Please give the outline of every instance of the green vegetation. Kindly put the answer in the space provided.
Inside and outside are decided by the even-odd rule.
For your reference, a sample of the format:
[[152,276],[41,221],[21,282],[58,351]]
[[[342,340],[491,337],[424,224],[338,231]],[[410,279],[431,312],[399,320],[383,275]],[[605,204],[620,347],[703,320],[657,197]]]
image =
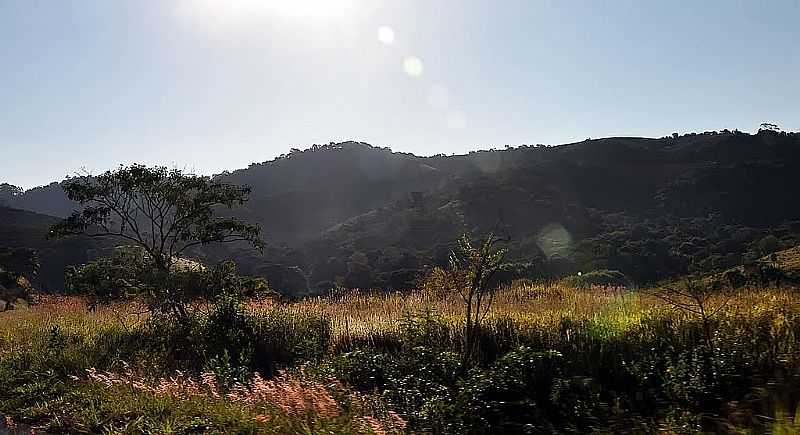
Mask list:
[[[260,228],[237,219],[217,216],[219,207],[231,208],[246,203],[249,188],[219,182],[173,169],[132,165],[96,176],[71,179],[65,183],[64,189],[69,199],[78,203],[81,208],[51,227],[50,235],[55,238],[80,235],[96,238],[107,238],[132,244],[138,249],[118,251],[119,258],[82,268],[79,272],[69,274],[71,286],[85,287],[97,296],[108,296],[133,290],[144,297],[151,312],[170,312],[183,322],[188,321],[186,306],[192,295],[188,293],[192,272],[186,273],[186,269],[198,269],[202,266],[181,265],[183,255],[192,247],[216,243],[246,242],[261,249]],[[224,290],[220,287],[205,285],[208,290]]]
[[[797,429],[800,383],[800,309],[797,285],[800,279],[799,205],[772,189],[799,169],[798,136],[765,131],[753,136],[733,132],[651,139],[616,138],[558,147],[527,147],[459,156],[420,158],[353,143],[316,147],[240,171],[210,178],[136,165],[27,192],[3,185],[3,203],[14,207],[42,196],[53,208],[81,207],[61,220],[0,206],[0,265],[0,407],[7,424],[20,424],[55,433],[652,433],[791,433]],[[506,237],[477,240],[460,234],[492,227]],[[67,266],[61,297],[42,288]],[[259,223],[276,243],[263,247]],[[67,240],[43,239],[47,228],[56,236],[76,236]],[[51,199],[55,188],[66,190],[61,203]],[[720,186],[737,192],[738,199],[724,195]],[[251,183],[262,189],[253,191],[234,183]]]
[[18,248],[14,249],[0,250],[0,311],[4,311],[15,308],[14,306],[21,303],[24,304],[31,302],[32,294],[32,287],[29,281],[38,274],[39,266],[39,262],[38,257],[35,251],[27,248]]
[[[233,258],[244,275],[268,276],[274,287],[288,298],[324,294],[337,287],[406,290],[413,287],[416,278],[434,266],[446,267],[455,240],[465,232],[487,232],[493,229],[510,237],[506,259],[511,266],[498,273],[498,279],[556,279],[597,270],[619,270],[636,285],[649,285],[665,279],[723,271],[800,243],[800,188],[793,182],[800,170],[800,134],[764,130],[755,135],[732,131],[692,133],[656,139],[619,137],[584,141],[560,146],[523,146],[473,152],[466,155],[421,157],[355,142],[335,143],[296,150],[280,158],[212,177],[212,181],[251,186],[248,202],[229,210],[222,208],[219,215],[261,225],[264,239],[270,242],[262,254],[242,244],[195,246],[188,255],[210,265]],[[55,246],[25,235],[35,221],[42,225],[33,233],[40,238],[49,223],[46,216],[30,215],[21,219],[0,206],[0,245],[38,248],[43,262],[39,281],[55,291],[63,288],[63,266],[83,263],[109,253],[110,245],[75,238],[67,245]],[[79,205],[64,194],[61,182],[22,192],[7,185],[4,202],[13,207],[66,218]]]
[[83,297],[46,298],[38,305],[0,315],[0,411],[15,421],[55,432],[190,433],[201,431],[216,433],[398,433],[402,432],[465,433],[490,430],[516,433],[591,432],[694,433],[701,431],[792,429],[800,369],[800,309],[795,288],[748,288],[709,293],[703,303],[715,315],[706,320],[650,294],[618,290],[518,283],[495,291],[490,312],[479,325],[473,362],[464,366],[465,333],[463,300],[448,289],[376,294],[350,292],[293,302],[238,297],[236,292],[225,291],[213,301],[190,304],[190,323],[182,323],[167,315],[151,314],[135,301],[105,304],[90,312]]

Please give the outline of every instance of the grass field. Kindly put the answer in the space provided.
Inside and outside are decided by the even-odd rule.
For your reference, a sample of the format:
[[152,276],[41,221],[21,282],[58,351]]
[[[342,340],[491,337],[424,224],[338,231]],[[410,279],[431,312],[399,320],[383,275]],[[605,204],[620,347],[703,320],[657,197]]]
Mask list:
[[800,309],[795,288],[750,288],[716,294],[708,301],[713,331],[710,348],[704,340],[702,318],[647,294],[607,288],[578,290],[561,285],[518,284],[497,290],[490,313],[481,330],[480,351],[474,367],[462,367],[455,356],[463,345],[462,306],[456,295],[426,290],[409,293],[344,293],[296,302],[250,301],[238,316],[223,317],[210,306],[196,304],[193,325],[174,325],[168,319],[150,318],[135,304],[104,305],[90,313],[81,298],[43,298],[38,305],[0,314],[0,411],[10,419],[55,432],[96,433],[328,433],[479,432],[491,429],[509,432],[638,432],[695,433],[699,430],[736,433],[789,433],[798,428],[795,414],[800,398]]

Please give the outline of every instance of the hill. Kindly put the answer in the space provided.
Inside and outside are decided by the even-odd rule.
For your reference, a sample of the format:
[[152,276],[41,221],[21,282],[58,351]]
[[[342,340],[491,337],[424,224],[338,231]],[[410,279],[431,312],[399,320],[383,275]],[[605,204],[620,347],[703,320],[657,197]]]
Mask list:
[[47,240],[47,233],[50,226],[58,221],[58,218],[32,212],[4,207],[0,206],[0,251],[9,248],[31,248],[36,250],[40,259],[41,267],[34,285],[44,290],[62,290],[63,284],[64,270],[66,266],[85,263],[88,259],[96,256],[100,245],[84,238],[78,238],[66,240]]
[[[776,239],[774,250],[797,245],[800,235],[800,186],[792,181],[800,170],[800,135],[763,131],[755,135],[725,131],[660,138],[607,138],[557,146],[530,146],[475,152],[466,155],[421,157],[355,142],[316,146],[242,169],[217,175],[220,180],[252,186],[251,200],[236,215],[262,225],[270,247],[262,257],[235,245],[200,249],[193,254],[206,261],[235,258],[245,273],[267,274],[274,286],[292,295],[322,291],[338,284],[356,287],[407,288],[421,269],[444,262],[453,239],[465,231],[477,234],[493,230],[508,236],[512,264],[508,277],[555,277],[583,270],[604,269],[619,270],[640,283],[693,272],[722,270],[769,253],[760,241],[768,236]],[[9,206],[61,217],[74,207],[62,194],[59,183],[8,196]]]
[[[718,133],[658,139],[608,138],[555,147],[523,147],[501,151],[478,152],[465,156],[429,158],[429,166],[449,168],[450,178],[438,189],[432,189],[417,198],[386,205],[328,229],[318,241],[306,248],[313,283],[333,274],[348,286],[401,287],[408,284],[397,278],[413,275],[403,272],[445,262],[450,241],[462,231],[484,232],[494,229],[511,237],[510,253],[520,277],[558,276],[583,270],[604,269],[620,270],[640,283],[688,273],[719,270],[760,257],[770,249],[792,246],[798,241],[800,206],[790,199],[800,193],[791,180],[800,168],[800,141],[798,137],[763,132],[757,135]],[[761,246],[761,239],[775,237],[775,247]]]

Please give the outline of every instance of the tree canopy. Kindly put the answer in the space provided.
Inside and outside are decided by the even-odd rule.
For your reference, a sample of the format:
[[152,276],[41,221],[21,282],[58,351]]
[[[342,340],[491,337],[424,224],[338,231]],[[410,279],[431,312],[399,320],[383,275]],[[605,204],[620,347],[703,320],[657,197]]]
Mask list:
[[22,188],[6,183],[2,183],[0,186],[0,206],[9,206],[13,204],[14,199],[20,195],[24,192]]
[[65,182],[63,186],[67,196],[82,207],[51,228],[51,236],[56,237],[84,234],[93,237],[112,237],[143,247],[158,269],[168,271],[173,263],[191,247],[205,244],[244,241],[259,249],[263,247],[260,227],[234,218],[216,216],[219,210],[245,204],[251,188],[219,182],[207,177],[186,173],[180,170],[134,164],[93,177],[76,177]]

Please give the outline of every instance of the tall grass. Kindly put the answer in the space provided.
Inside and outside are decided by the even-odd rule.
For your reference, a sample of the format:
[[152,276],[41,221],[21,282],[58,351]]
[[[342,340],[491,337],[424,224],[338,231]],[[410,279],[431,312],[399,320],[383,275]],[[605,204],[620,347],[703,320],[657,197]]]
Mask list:
[[[255,301],[248,303],[234,327],[220,322],[212,307],[196,307],[195,323],[187,330],[164,319],[148,318],[136,304],[101,306],[90,312],[81,298],[44,298],[39,305],[0,314],[0,412],[17,419],[65,431],[189,431],[193,425],[221,431],[289,433],[302,430],[325,430],[335,433],[396,431],[405,419],[412,430],[455,432],[502,422],[512,431],[526,419],[540,419],[562,430],[571,424],[562,406],[583,408],[583,421],[572,429],[601,428],[611,431],[637,424],[676,432],[725,427],[786,428],[796,417],[800,380],[800,307],[796,288],[750,288],[715,295],[708,304],[721,308],[713,321],[713,348],[707,349],[701,318],[646,294],[611,288],[574,289],[567,286],[518,283],[498,289],[480,337],[479,367],[464,373],[452,355],[460,351],[463,331],[463,309],[458,296],[431,290],[397,293],[344,292],[295,302]],[[507,406],[520,398],[505,398],[513,385],[523,385],[516,394],[526,395],[526,389],[551,389],[556,401],[513,411]],[[212,375],[220,385],[192,395],[175,386],[176,394],[160,394],[155,387],[176,380],[177,385],[200,385]],[[532,373],[529,381],[505,379],[512,373]],[[267,400],[272,395],[296,399],[294,405]],[[317,403],[329,403],[330,413],[314,408]],[[242,400],[231,400],[225,395],[235,391]]]

